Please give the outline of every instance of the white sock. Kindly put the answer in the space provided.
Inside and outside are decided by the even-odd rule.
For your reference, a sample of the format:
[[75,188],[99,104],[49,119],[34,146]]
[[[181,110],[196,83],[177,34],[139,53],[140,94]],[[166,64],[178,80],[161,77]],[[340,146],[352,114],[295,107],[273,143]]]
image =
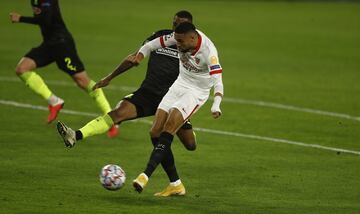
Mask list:
[[48,104],[53,106],[56,105],[57,105],[64,102],[62,99],[53,94],[52,94],[49,99],[48,102]]
[[170,182],[170,185],[173,186],[177,186],[181,184],[181,180],[179,179],[174,182]]

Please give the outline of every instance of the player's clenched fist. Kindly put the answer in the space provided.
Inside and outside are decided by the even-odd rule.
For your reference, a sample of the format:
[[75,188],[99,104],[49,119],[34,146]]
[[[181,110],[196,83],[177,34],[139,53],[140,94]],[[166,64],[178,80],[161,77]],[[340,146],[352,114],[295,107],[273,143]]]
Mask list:
[[8,15],[10,15],[10,19],[12,23],[18,23],[20,20],[21,15],[15,12],[12,12]]
[[109,85],[109,84],[111,80],[108,78],[106,77],[100,80],[93,86],[92,90],[96,90],[96,89],[105,87],[105,86]]

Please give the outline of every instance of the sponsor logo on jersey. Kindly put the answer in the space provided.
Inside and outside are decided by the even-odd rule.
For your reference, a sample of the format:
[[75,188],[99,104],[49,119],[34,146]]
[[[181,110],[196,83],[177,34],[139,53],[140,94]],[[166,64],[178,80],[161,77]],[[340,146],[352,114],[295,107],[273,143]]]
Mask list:
[[179,58],[178,54],[178,50],[177,49],[167,48],[159,48],[161,49],[157,49],[155,52],[158,54],[165,55],[176,58]]
[[166,146],[164,144],[160,143],[158,143],[158,144],[155,148],[155,150],[162,150],[163,151],[164,150]]

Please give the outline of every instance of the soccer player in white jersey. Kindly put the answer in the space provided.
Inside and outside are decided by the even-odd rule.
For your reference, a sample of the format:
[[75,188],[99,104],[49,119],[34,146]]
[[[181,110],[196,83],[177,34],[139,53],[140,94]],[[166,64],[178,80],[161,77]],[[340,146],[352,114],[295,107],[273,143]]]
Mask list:
[[[150,52],[159,48],[169,46],[176,44],[179,51],[180,59],[180,72],[178,77],[160,103],[157,110],[151,131],[152,134],[158,133],[158,142],[152,152],[146,168],[132,183],[136,191],[141,192],[147,183],[149,178],[152,174],[158,165],[164,158],[172,160],[173,171],[178,177],[171,148],[174,135],[184,122],[196,113],[203,104],[207,101],[212,87],[214,88],[214,102],[211,108],[211,113],[214,118],[218,118],[221,114],[220,105],[223,95],[222,70],[218,57],[217,51],[214,45],[207,36],[195,28],[194,24],[188,23],[182,23],[176,27],[174,33],[162,36],[147,43],[141,47],[137,54],[133,59],[133,63],[139,64],[142,59],[150,54]],[[179,178],[166,187],[164,191],[154,194],[160,196],[184,195],[186,189]]]

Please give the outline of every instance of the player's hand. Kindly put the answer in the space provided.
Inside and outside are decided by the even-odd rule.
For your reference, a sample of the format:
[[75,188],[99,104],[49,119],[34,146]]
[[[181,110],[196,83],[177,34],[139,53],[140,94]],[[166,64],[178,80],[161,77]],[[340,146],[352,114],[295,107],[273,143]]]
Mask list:
[[214,99],[213,106],[212,104],[211,111],[212,115],[214,119],[216,119],[220,117],[222,113],[220,108],[220,104],[221,102],[222,96],[215,96]]
[[21,15],[15,12],[12,12],[9,14],[11,22],[14,23],[18,23],[20,20]]
[[222,113],[220,109],[220,106],[215,103],[214,102],[211,108],[211,112],[214,119],[216,119],[220,117]]
[[93,86],[92,90],[96,90],[96,89],[105,87],[110,84],[111,79],[110,79],[106,77],[104,78],[99,81]]
[[219,110],[220,111],[216,111],[212,112],[212,115],[214,119],[216,119],[220,117],[221,115],[221,111]]

